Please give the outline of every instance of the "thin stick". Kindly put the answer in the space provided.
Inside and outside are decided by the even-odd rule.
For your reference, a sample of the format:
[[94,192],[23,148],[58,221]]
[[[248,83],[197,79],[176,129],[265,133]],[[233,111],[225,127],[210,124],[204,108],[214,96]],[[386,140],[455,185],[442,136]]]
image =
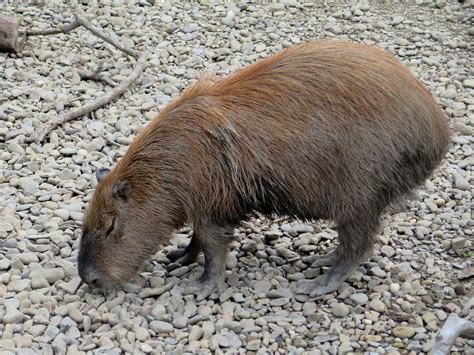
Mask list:
[[25,33],[27,37],[28,36],[49,35],[53,35],[63,33],[67,33],[81,26],[77,20],[75,20],[75,21],[69,24],[56,28],[50,28],[42,30],[34,30],[28,31]]
[[81,26],[85,28],[92,33],[106,42],[112,45],[116,48],[128,55],[138,60],[141,53],[140,52],[124,46],[115,38],[109,36],[99,28],[91,24],[83,15],[82,10],[78,9],[74,15],[75,19],[72,23],[58,28],[52,28],[41,30],[34,30],[26,32],[26,36],[45,35],[51,35],[63,33],[67,33]]
[[102,73],[96,71],[92,72],[84,71],[79,71],[78,73],[81,79],[84,80],[91,80],[95,81],[102,82],[112,87],[114,87],[118,84],[114,81],[110,78],[106,76]]
[[82,15],[82,11],[78,9],[74,15],[77,22],[88,30],[95,35],[128,55],[134,57],[137,61],[141,53],[140,52],[126,47],[122,45],[119,41],[114,38],[108,36],[98,27],[94,26],[85,19]]
[[470,339],[474,338],[474,322],[458,317],[456,313],[452,313],[448,318],[442,328],[437,335],[431,353],[433,355],[449,355],[452,347],[455,341],[458,336],[464,337]]
[[84,80],[91,80],[103,82],[113,87],[117,86],[116,82],[102,74],[102,70],[104,65],[104,63],[102,60],[95,71],[79,71],[78,73],[81,79]]
[[44,124],[33,134],[33,139],[38,142],[42,142],[51,131],[57,127],[65,123],[87,114],[107,104],[124,93],[131,84],[139,77],[140,73],[144,70],[149,52],[144,52],[138,59],[136,65],[130,75],[104,96],[95,101],[85,105],[79,109],[59,116]]

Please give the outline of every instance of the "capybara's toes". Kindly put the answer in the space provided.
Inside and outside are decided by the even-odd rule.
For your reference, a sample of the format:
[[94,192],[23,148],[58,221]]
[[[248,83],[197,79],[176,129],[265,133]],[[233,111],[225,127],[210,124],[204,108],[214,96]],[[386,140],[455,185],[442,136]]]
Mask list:
[[314,280],[303,279],[297,281],[296,286],[295,293],[298,294],[310,295],[314,289]]
[[196,301],[200,301],[206,299],[213,293],[218,292],[218,286],[216,281],[210,280],[204,281],[194,281],[189,283],[185,288],[183,294],[192,294],[196,296]]
[[172,262],[176,262],[177,260],[181,258],[186,254],[186,250],[185,249],[177,248],[178,249],[173,249],[169,251],[166,253],[166,257]]
[[314,261],[311,266],[313,268],[317,268],[325,266],[330,266],[334,265],[337,259],[337,255],[336,252],[330,252],[330,253],[316,257]]
[[331,272],[331,268],[326,273],[320,276],[313,280],[313,289],[311,293],[310,292],[310,297],[317,297],[321,296],[337,291],[342,285],[347,277],[343,277],[339,274]]
[[295,293],[300,294],[308,295],[311,297],[317,297],[325,295],[338,290],[344,282],[346,278],[337,273],[331,272],[331,267],[327,272],[319,276],[315,279],[310,280],[304,279],[298,281],[296,286]]
[[185,255],[175,261],[178,264],[182,266],[186,266],[194,263],[195,261],[196,263],[196,257],[194,257],[189,254],[185,254]]

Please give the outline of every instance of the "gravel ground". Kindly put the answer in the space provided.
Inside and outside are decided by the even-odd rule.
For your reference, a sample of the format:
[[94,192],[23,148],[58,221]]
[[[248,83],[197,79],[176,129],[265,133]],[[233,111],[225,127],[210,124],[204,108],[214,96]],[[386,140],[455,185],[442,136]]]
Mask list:
[[[134,88],[110,105],[54,131],[46,144],[27,143],[32,132],[43,122],[104,94],[110,87],[103,83],[81,80],[79,70],[95,70],[102,62],[104,73],[117,82],[127,76],[133,67],[124,55],[81,28],[67,35],[32,37],[20,55],[0,54],[0,300],[0,348],[2,354],[65,353],[198,353],[319,353],[372,352],[383,354],[419,354],[428,352],[437,332],[451,311],[472,318],[474,314],[472,286],[463,276],[472,275],[472,234],[474,87],[472,60],[474,7],[453,1],[371,2],[351,7],[289,1],[285,4],[212,5],[161,3],[149,7],[148,1],[129,1],[126,8],[119,1],[107,0],[108,6],[90,6],[87,12],[94,23],[116,33],[133,48],[152,50],[149,65]],[[333,293],[315,302],[293,292],[299,279],[316,277],[320,271],[308,268],[310,256],[334,248],[335,232],[325,223],[304,224],[283,219],[253,219],[237,230],[241,242],[235,242],[228,263],[227,291],[200,302],[179,293],[177,285],[198,277],[202,270],[201,263],[173,269],[162,252],[156,254],[138,279],[106,298],[81,285],[75,266],[84,207],[94,190],[96,168],[110,166],[124,153],[134,134],[168,102],[199,75],[208,72],[226,74],[291,45],[315,38],[349,39],[379,46],[394,54],[426,84],[449,116],[454,132],[452,145],[444,162],[404,211],[384,217],[383,229],[373,257],[359,268],[337,294]],[[0,11],[11,10],[23,18],[23,27],[43,28],[69,21],[70,7],[2,7]],[[457,339],[455,353],[473,353],[474,340]],[[183,229],[174,237],[174,245],[185,245],[190,230]]]

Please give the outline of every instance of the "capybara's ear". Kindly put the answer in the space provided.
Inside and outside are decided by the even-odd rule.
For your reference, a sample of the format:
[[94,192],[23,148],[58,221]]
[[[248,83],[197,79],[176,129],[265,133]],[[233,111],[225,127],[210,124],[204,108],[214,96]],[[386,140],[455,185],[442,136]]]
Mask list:
[[105,168],[101,168],[103,169],[98,169],[96,172],[96,177],[98,182],[101,182],[106,175],[110,172],[110,170]]
[[122,180],[117,182],[114,186],[112,190],[113,197],[116,199],[119,199],[124,201],[128,201],[130,195],[132,190],[132,186],[129,182],[125,180]]

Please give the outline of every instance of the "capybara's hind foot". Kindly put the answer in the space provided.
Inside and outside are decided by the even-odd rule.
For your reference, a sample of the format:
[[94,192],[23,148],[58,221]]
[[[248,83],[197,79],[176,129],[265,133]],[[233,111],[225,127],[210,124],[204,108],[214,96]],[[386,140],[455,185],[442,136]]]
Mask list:
[[196,237],[192,237],[190,242],[188,246],[184,249],[174,249],[169,251],[166,256],[170,261],[174,262],[183,266],[188,265],[196,261],[198,255],[201,249],[200,243]]
[[337,251],[334,251],[327,254],[319,256],[316,257],[313,262],[311,266],[313,268],[317,268],[325,266],[331,266],[335,264],[337,260],[338,256],[337,255]]
[[[337,258],[333,255],[331,260],[335,265],[331,267],[322,275],[313,280],[301,280],[297,286],[296,292],[302,294],[307,294],[311,297],[316,297],[328,294],[329,293],[337,291],[345,281],[359,265],[359,263],[342,257]],[[323,260],[327,261],[328,257]]]
[[170,250],[166,253],[166,257],[172,262],[176,262],[179,258],[183,257],[186,253],[186,249],[176,248],[178,249],[174,249]]
[[208,280],[204,281],[200,280],[201,281],[195,281],[191,282],[185,287],[184,294],[194,294],[196,297],[196,301],[200,301],[206,299],[213,293],[219,292],[218,282],[212,280]]
[[316,297],[328,294],[337,291],[341,287],[344,282],[350,275],[350,272],[347,276],[343,275],[334,276],[329,273],[331,269],[329,269],[325,274],[321,275],[314,280],[313,289],[314,290],[310,293],[310,297]]

